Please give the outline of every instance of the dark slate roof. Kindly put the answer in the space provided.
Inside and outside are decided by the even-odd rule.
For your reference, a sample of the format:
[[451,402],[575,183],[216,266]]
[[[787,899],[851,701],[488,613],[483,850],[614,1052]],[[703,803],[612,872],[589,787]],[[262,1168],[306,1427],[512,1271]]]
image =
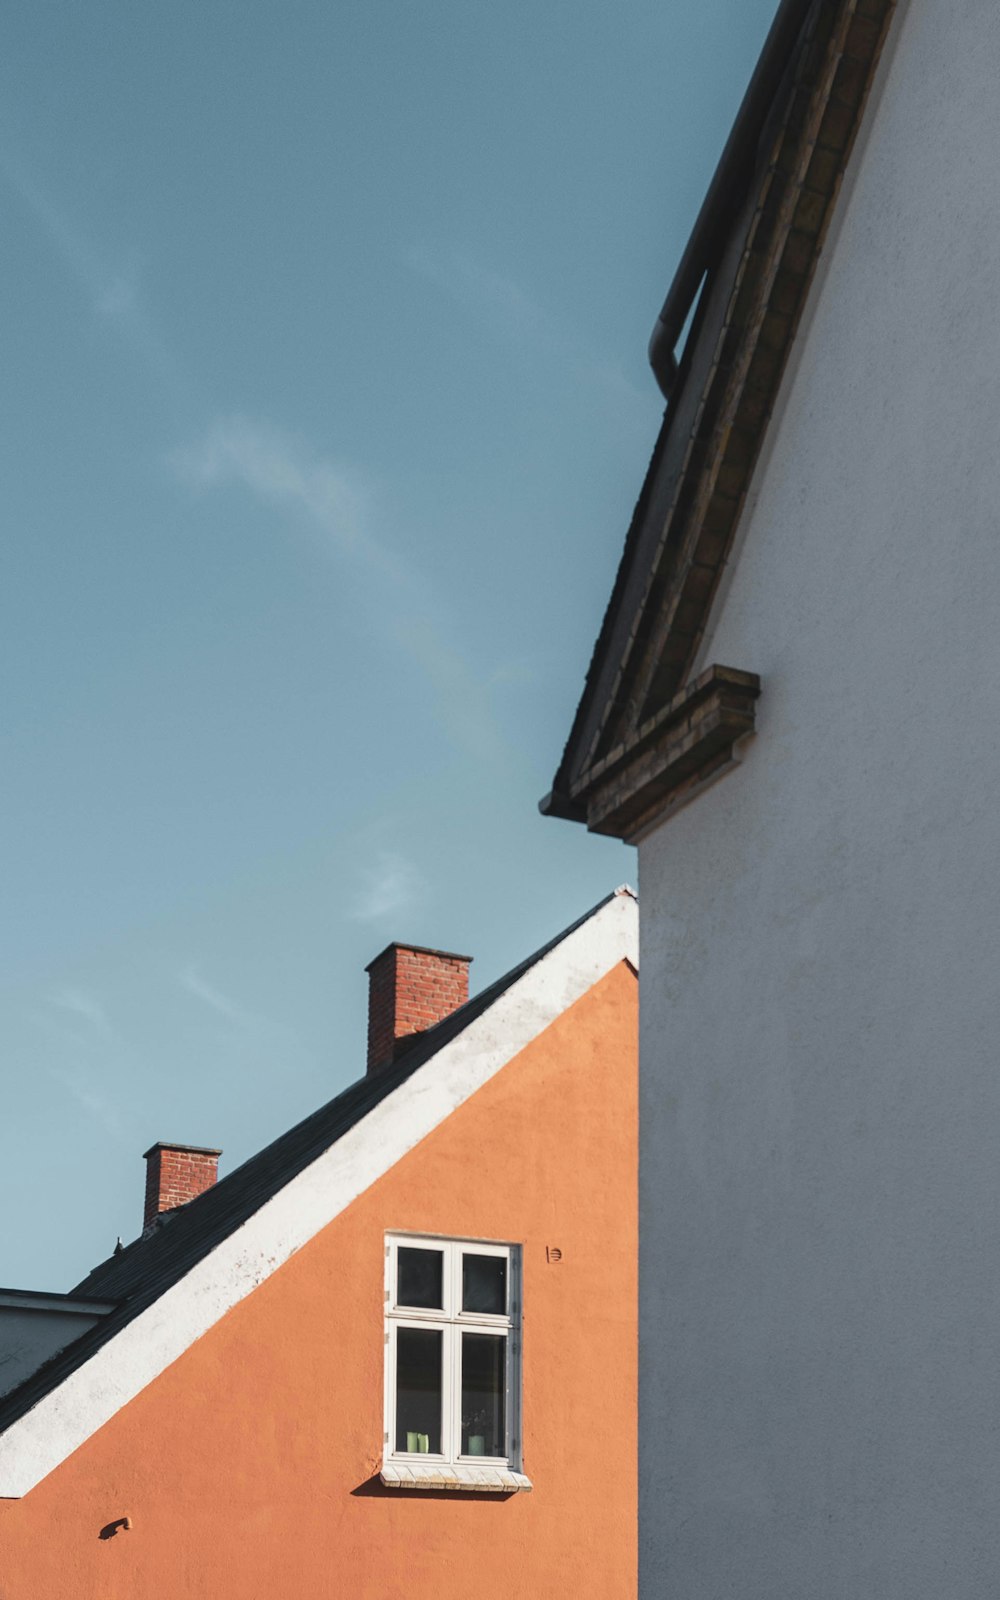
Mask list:
[[396,1063],[358,1081],[161,1222],[157,1227],[93,1269],[70,1293],[75,1297],[119,1302],[96,1326],[44,1365],[0,1401],[0,1433],[19,1418],[178,1281],[286,1185],[485,1012],[529,970],[612,899],[614,892],[484,991],[421,1035]]

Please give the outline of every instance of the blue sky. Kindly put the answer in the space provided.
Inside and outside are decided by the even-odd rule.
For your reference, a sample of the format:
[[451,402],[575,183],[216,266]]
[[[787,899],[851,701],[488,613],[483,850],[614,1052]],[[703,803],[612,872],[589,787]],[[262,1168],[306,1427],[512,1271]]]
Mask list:
[[141,1225],[142,1151],[158,1137],[222,1146],[224,1172],[363,1071],[367,961],[393,937],[473,953],[473,988],[490,981],[635,871],[632,851],[536,814],[559,757],[662,410],[644,355],[649,332],[772,16],[775,0],[539,0],[342,3],[187,0],[161,7],[14,1],[0,65],[0,177],[5,358],[0,375],[2,749],[0,1031],[5,1113],[0,1130],[0,1285],[64,1290]]

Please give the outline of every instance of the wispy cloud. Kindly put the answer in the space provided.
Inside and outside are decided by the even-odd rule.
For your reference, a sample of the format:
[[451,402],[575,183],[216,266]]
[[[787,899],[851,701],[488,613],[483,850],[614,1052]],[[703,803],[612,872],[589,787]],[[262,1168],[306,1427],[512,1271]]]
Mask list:
[[121,1078],[123,1045],[111,1022],[105,1004],[92,990],[66,985],[43,996],[44,1005],[30,1015],[34,1025],[52,1041],[57,1058],[44,1063],[41,1070],[85,1112],[117,1140],[135,1142],[128,1105],[114,1089],[114,1081]]
[[141,315],[141,309],[138,264],[132,259],[126,266],[111,275],[97,294],[95,302],[95,310],[108,319],[130,319]]
[[84,1022],[94,1029],[104,1033],[111,1032],[106,1010],[98,998],[91,992],[77,988],[70,987],[60,989],[49,994],[46,998],[48,1004],[59,1012]]
[[352,564],[368,585],[373,626],[402,650],[431,684],[440,721],[461,749],[494,765],[511,756],[494,719],[487,690],[449,641],[449,630],[439,621],[440,601],[423,577],[372,534],[373,495],[349,469],[310,450],[303,442],[261,422],[236,416],[216,420],[200,442],[174,452],[170,460],[181,481],[199,492],[235,484],[279,510],[294,514],[302,525],[321,535],[324,556]]
[[241,416],[216,419],[201,442],[175,452],[171,460],[181,479],[198,490],[228,484],[239,484],[275,507],[297,511],[325,533],[341,551],[375,556],[375,547],[363,531],[363,520],[368,504],[368,494],[349,470],[312,452],[296,440],[274,428]]
[[349,913],[354,920],[372,922],[414,908],[424,891],[423,879],[414,864],[399,853],[388,850],[380,850],[372,866],[361,870],[360,877],[361,881]]
[[138,260],[132,254],[124,261],[110,261],[94,246],[66,208],[60,206],[9,147],[0,148],[0,173],[26,206],[81,289],[93,313],[119,332],[138,357],[151,369],[161,385],[174,394],[186,393],[188,387],[178,364],[144,306],[140,292]]
[[203,977],[193,966],[188,966],[178,973],[178,982],[185,991],[232,1024],[242,1029],[255,1025],[258,1020],[237,1002]]
[[439,631],[423,618],[406,617],[398,620],[394,629],[397,639],[423,671],[433,690],[440,718],[456,745],[488,766],[499,767],[510,754],[496,723],[487,688],[471,670],[461,655],[447,643]]
[[123,1107],[101,1081],[94,1069],[79,1062],[70,1067],[48,1064],[44,1069],[49,1078],[56,1083],[89,1115],[117,1140],[131,1142],[130,1120]]
[[411,269],[470,313],[523,359],[540,355],[551,370],[569,379],[573,386],[599,396],[605,405],[631,417],[647,432],[655,403],[653,389],[641,391],[619,366],[594,350],[586,336],[556,309],[549,308],[516,279],[478,256],[470,248],[424,242],[407,250],[405,258]]
[[519,342],[535,342],[541,337],[551,337],[555,330],[553,319],[531,295],[513,278],[478,258],[470,251],[461,248],[420,244],[407,251],[406,259],[411,268],[436,287],[486,320],[495,332]]

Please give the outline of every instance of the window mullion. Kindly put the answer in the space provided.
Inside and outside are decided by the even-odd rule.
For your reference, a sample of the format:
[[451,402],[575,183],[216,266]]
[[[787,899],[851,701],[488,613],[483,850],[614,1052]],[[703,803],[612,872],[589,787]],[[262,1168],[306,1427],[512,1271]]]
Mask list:
[[461,1309],[461,1267],[462,1255],[460,1246],[454,1243],[449,1245],[449,1286],[450,1298],[445,1312],[450,1318],[454,1318]]
[[447,1353],[448,1377],[445,1403],[447,1410],[447,1432],[448,1450],[447,1459],[453,1463],[457,1460],[456,1432],[460,1422],[459,1397],[456,1391],[458,1364],[455,1339],[456,1331],[454,1324],[448,1323],[445,1330]]
[[386,1330],[385,1340],[386,1346],[386,1361],[385,1432],[384,1447],[387,1452],[395,1452],[396,1428],[396,1350],[395,1325],[389,1321]]

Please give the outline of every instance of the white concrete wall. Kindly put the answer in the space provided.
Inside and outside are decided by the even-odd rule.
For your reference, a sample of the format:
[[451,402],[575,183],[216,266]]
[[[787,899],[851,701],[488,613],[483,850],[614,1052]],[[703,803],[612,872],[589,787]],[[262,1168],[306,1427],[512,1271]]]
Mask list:
[[48,1360],[93,1327],[98,1320],[100,1313],[84,1314],[80,1312],[0,1303],[0,1397],[10,1392]]
[[702,658],[762,673],[759,727],[742,764],[640,846],[642,1059],[641,1564],[643,1600],[985,1600],[1000,1584],[1000,450],[1000,7],[995,0],[913,0],[899,21],[876,113],[871,116],[756,487],[743,544]]

